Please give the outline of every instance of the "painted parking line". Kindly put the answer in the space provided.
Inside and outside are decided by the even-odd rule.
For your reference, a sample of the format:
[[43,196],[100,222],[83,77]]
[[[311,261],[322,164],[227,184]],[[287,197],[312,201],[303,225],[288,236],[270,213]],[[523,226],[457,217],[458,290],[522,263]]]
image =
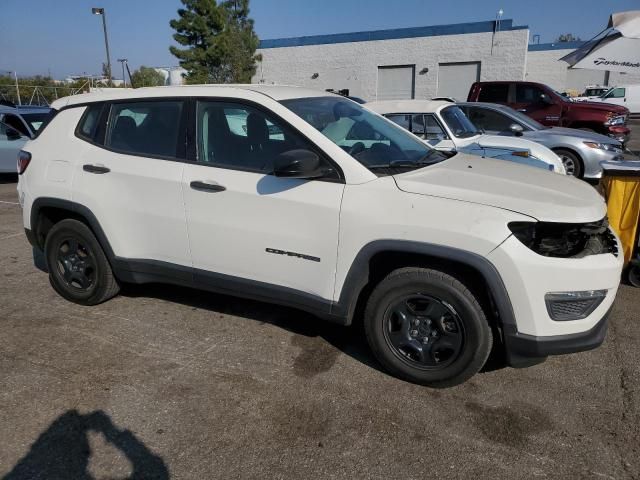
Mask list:
[[16,205],[20,205],[19,202],[0,201],[1,204],[7,204]]

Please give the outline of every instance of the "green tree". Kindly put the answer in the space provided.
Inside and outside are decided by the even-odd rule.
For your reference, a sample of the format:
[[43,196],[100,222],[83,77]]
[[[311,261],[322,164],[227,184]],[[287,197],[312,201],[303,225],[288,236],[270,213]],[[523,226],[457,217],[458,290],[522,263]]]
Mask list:
[[260,41],[254,31],[254,21],[249,18],[249,0],[228,0],[218,3],[214,0],[181,0],[185,8],[178,9],[178,19],[171,20],[170,25],[176,32],[173,36],[177,43],[187,48],[170,47],[171,53],[178,58],[181,66],[187,70],[186,83],[249,83],[256,70],[256,62],[262,59],[255,53]]
[[154,69],[149,67],[144,66],[140,66],[140,68],[131,74],[131,80],[134,88],[142,87],[155,86],[160,86],[165,84],[165,79],[163,75]]

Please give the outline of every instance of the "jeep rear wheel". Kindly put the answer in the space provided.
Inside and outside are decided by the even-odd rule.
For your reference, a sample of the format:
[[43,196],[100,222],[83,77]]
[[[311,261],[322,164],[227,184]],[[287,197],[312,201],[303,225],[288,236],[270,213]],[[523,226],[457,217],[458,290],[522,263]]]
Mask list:
[[365,330],[368,342],[375,356],[388,371],[405,380],[434,387],[449,387],[466,381],[482,368],[491,350],[492,342],[492,333],[482,309],[474,295],[461,282],[441,271],[418,268],[403,268],[393,272],[380,282],[370,296],[365,313]]
[[51,284],[58,294],[72,302],[84,305],[93,305],[101,303],[116,295],[119,291],[119,287],[106,257],[99,243],[89,228],[80,221],[69,219],[61,221],[53,226],[46,237],[45,246],[45,256]]

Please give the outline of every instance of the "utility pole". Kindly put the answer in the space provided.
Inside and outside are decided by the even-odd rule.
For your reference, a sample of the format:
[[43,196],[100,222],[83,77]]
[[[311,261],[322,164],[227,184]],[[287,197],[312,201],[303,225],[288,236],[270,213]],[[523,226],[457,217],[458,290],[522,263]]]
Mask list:
[[21,105],[21,101],[19,87],[17,73],[17,71],[12,72],[14,73],[16,89],[17,98],[18,102],[18,105]]
[[126,88],[125,66],[125,62],[126,64],[128,61],[125,57],[124,59],[117,59],[117,61],[121,63],[122,70],[123,86]]
[[99,15],[102,17],[104,36],[106,50],[107,60],[107,66],[108,84],[112,83],[111,82],[112,74],[110,56],[108,40],[106,21],[106,13],[104,8],[98,8],[94,7],[91,12],[95,15]]

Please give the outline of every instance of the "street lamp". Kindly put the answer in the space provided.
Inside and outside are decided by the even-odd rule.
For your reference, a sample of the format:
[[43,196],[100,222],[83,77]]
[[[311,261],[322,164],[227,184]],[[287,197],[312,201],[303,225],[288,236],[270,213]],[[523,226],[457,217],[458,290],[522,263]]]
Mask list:
[[128,59],[124,58],[122,59],[117,59],[117,61],[121,63],[122,68],[123,86],[124,87],[126,88],[125,66],[125,62],[126,64],[128,61]]
[[112,75],[111,70],[111,65],[109,49],[106,21],[106,13],[104,8],[98,8],[94,7],[92,10],[92,14],[102,16],[105,43],[107,59],[107,69],[108,81],[110,84]]

